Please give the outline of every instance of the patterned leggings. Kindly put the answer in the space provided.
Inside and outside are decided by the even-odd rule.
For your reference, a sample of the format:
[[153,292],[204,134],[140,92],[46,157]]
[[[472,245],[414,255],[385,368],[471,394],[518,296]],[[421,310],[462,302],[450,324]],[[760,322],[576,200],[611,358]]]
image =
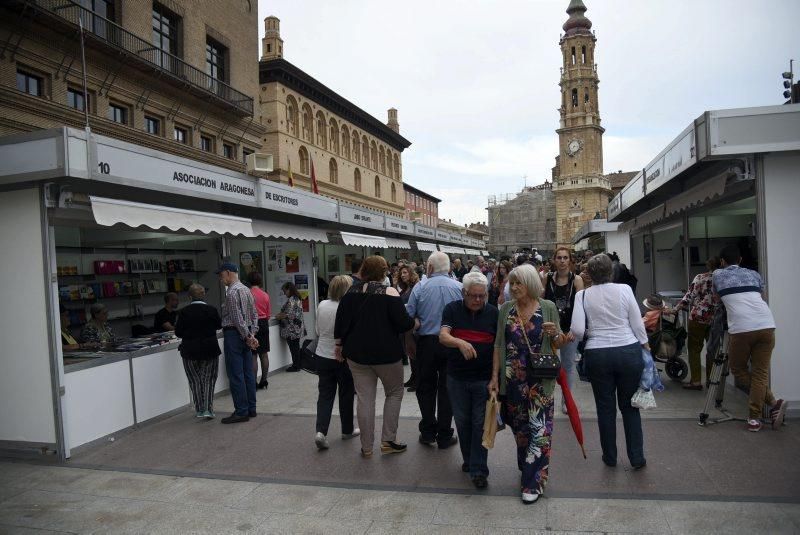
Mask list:
[[218,372],[218,366],[219,362],[217,358],[209,360],[191,360],[182,358],[196,412],[213,411],[213,402],[214,390]]
[[517,445],[517,453],[518,467],[521,472],[521,489],[523,493],[543,494],[548,479],[554,412],[554,380],[544,380],[540,382],[520,381],[515,378],[510,378],[507,385],[507,394],[504,403],[504,420],[514,434]]

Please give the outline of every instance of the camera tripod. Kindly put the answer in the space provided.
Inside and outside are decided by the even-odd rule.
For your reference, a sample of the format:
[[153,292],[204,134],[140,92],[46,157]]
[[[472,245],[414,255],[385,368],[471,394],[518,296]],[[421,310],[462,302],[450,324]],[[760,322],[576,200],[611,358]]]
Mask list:
[[[718,344],[713,362],[713,367],[707,385],[707,394],[704,409],[699,415],[699,420],[698,425],[705,426],[731,421],[744,421],[744,419],[732,416],[723,406],[724,394],[727,378],[730,373],[728,354],[729,336],[727,330],[724,330],[719,337]],[[709,413],[713,401],[715,407],[723,416],[718,418],[710,419]]]

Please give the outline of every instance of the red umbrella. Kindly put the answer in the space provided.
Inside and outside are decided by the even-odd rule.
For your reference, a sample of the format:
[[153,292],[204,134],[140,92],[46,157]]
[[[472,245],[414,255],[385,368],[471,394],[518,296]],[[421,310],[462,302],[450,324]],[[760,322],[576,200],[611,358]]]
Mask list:
[[567,411],[574,433],[582,451],[584,459],[587,458],[584,446],[584,439],[581,418],[578,409],[568,385],[567,375],[563,367],[560,371],[557,381],[562,390]]

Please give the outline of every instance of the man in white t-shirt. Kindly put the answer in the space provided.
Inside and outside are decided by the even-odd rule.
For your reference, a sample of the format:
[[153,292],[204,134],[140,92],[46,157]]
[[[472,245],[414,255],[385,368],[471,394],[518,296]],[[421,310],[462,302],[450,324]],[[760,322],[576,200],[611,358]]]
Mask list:
[[736,245],[724,247],[720,255],[722,268],[714,271],[712,278],[714,292],[718,294],[726,308],[730,341],[728,349],[730,368],[738,385],[749,390],[749,413],[747,427],[749,431],[756,432],[762,428],[761,416],[765,402],[770,407],[770,423],[774,429],[779,429],[783,422],[788,403],[781,399],[776,400],[769,386],[770,361],[775,344],[775,324],[773,316],[763,297],[764,285],[761,276],[755,271],[740,267],[741,253]]

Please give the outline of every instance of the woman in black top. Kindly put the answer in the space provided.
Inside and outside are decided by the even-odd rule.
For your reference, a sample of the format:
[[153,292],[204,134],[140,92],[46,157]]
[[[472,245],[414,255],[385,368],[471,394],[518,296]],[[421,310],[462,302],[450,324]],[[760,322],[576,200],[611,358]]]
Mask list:
[[175,334],[182,339],[179,348],[188,382],[191,390],[197,418],[214,418],[213,401],[215,385],[218,374],[218,358],[221,353],[217,336],[217,331],[222,328],[221,318],[216,308],[204,302],[205,290],[200,284],[192,284],[189,288],[188,292],[192,302],[181,311],[175,326]]
[[[559,313],[561,330],[567,334],[570,330],[575,294],[584,288],[583,279],[573,273],[573,260],[571,251],[565,247],[560,247],[555,252],[553,260],[554,271],[546,274],[542,282],[545,288],[545,298],[555,303]],[[575,387],[575,370],[577,359],[577,348],[578,340],[573,340],[560,347],[560,356],[562,364],[568,378],[568,384],[571,390]],[[562,397],[562,412],[566,414],[566,407]]]
[[377,380],[381,381],[386,397],[384,404],[381,452],[386,454],[405,451],[406,445],[395,441],[403,392],[403,367],[401,362],[404,352],[399,335],[413,328],[415,322],[407,313],[398,292],[393,288],[382,285],[388,265],[381,256],[371,256],[361,266],[360,279],[341,300],[337,312],[334,330],[336,358],[346,357],[351,370],[356,391],[358,395],[358,420],[361,431],[361,454],[366,458],[372,455],[374,437],[375,403]]

